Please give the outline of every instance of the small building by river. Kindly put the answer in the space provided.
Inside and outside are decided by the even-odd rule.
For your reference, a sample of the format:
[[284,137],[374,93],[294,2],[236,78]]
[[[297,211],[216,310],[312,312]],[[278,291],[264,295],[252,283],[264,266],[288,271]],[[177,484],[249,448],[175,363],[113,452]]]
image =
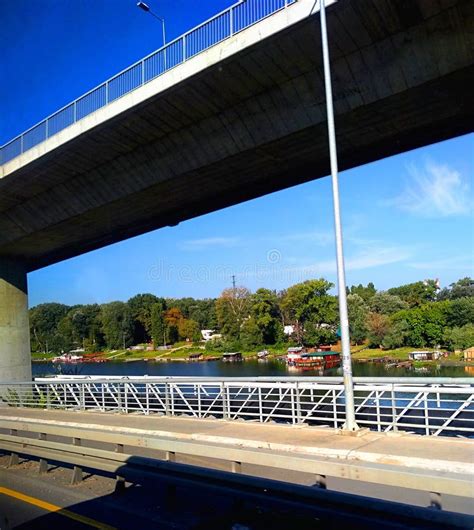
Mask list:
[[228,352],[223,354],[222,359],[225,362],[239,362],[243,360],[242,354],[239,352]]
[[439,358],[443,356],[443,353],[438,351],[414,351],[409,353],[409,359],[416,361],[438,360]]
[[463,353],[463,357],[465,361],[474,361],[474,345],[473,347],[467,348]]

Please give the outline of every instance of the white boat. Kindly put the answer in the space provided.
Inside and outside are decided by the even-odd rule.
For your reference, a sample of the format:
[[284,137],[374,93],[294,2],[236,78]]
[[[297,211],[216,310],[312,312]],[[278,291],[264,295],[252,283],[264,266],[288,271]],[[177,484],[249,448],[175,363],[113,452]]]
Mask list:
[[52,360],[53,363],[65,363],[74,364],[80,362],[82,362],[83,358],[82,356],[76,355],[74,355],[69,353],[67,354],[63,354],[60,356],[54,357]]
[[260,359],[267,357],[269,354],[268,350],[262,350],[257,353],[257,357]]

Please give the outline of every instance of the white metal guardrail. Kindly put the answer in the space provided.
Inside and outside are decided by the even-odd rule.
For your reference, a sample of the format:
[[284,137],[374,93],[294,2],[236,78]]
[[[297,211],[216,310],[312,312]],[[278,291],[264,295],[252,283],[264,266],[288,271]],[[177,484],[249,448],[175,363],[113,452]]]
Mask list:
[[[78,378],[46,379],[25,383],[0,384],[0,401],[4,406],[142,414],[185,415],[197,418],[209,418],[316,425],[342,428],[345,422],[344,386],[341,378],[249,378],[243,379],[221,378],[130,378]],[[356,420],[359,426],[382,432],[397,431],[409,431],[417,434],[474,437],[474,388],[472,378],[356,378],[354,387]]]
[[4,164],[90,114],[145,84],[178,65],[273,14],[293,4],[298,0],[247,0],[240,1],[177,38],[83,95],[10,141],[0,148],[0,164]]

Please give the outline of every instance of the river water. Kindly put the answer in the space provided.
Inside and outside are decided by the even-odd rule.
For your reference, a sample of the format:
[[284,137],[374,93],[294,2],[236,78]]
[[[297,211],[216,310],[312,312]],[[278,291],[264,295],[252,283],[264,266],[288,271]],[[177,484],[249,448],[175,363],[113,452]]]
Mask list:
[[[199,362],[190,363],[180,362],[168,362],[168,363],[149,361],[92,363],[67,364],[33,363],[33,377],[59,374],[70,375],[139,376],[147,375],[152,376],[197,376],[220,377],[283,376],[337,376],[342,375],[342,368],[334,368],[321,373],[317,371],[301,371],[290,368],[283,362],[276,360],[250,360],[240,363],[225,363],[221,361]],[[474,375],[472,367],[432,365],[428,367],[416,368],[404,368],[388,367],[382,364],[370,363],[353,363],[353,376],[388,377],[426,377],[430,376],[439,377],[469,377]]]

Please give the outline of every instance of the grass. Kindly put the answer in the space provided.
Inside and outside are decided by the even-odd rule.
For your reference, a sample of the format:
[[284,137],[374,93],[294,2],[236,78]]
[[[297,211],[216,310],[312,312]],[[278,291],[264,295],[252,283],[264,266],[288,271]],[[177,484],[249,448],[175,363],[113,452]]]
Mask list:
[[31,354],[31,358],[34,360],[53,359],[57,354],[55,353],[51,353],[33,352]]
[[406,347],[389,350],[384,350],[377,348],[367,348],[363,346],[356,346],[351,348],[352,356],[354,360],[362,360],[378,358],[383,357],[389,357],[398,360],[408,360],[408,354],[415,349],[411,347]]
[[[122,362],[146,359],[144,360],[155,359],[178,361],[188,361],[191,354],[196,353],[201,353],[204,358],[221,357],[224,352],[208,350],[199,347],[199,345],[187,343],[180,343],[170,350],[157,350],[153,351],[137,350],[117,350],[104,352],[106,358],[112,361]],[[352,358],[356,361],[361,361],[384,357],[388,357],[398,361],[408,360],[408,354],[417,348],[411,347],[406,347],[389,350],[384,350],[377,348],[369,348],[365,345],[356,345],[351,347]],[[270,346],[265,348],[269,351],[269,358],[285,355],[287,351],[287,346],[275,347]],[[263,345],[262,347],[247,351],[241,350],[242,356],[247,359],[256,358],[258,351],[264,349]],[[47,354],[34,352],[32,355],[33,360],[51,359],[57,355],[53,353]],[[448,363],[461,360],[452,355],[449,358],[436,361],[438,363]]]

